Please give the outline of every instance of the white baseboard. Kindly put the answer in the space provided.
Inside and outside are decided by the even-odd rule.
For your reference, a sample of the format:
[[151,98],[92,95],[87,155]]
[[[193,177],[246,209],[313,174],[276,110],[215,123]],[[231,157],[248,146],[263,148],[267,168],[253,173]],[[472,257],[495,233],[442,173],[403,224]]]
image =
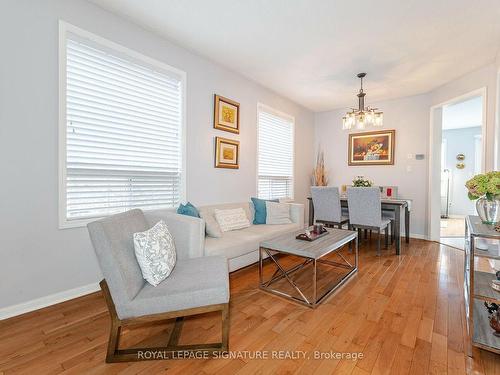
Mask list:
[[[427,235],[412,233],[410,233],[410,238],[420,239],[427,240],[428,240],[428,236]],[[404,236],[404,233],[403,234]]]
[[19,315],[36,310],[72,299],[98,291],[100,287],[98,283],[92,283],[84,286],[64,291],[15,305],[0,308],[0,320],[2,320]]

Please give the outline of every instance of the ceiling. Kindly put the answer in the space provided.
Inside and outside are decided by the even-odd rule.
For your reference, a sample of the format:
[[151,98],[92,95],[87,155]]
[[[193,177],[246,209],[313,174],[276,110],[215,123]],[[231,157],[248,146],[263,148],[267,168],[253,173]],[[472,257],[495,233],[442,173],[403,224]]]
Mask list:
[[443,115],[442,130],[466,128],[482,126],[482,96],[477,96],[460,102],[449,105],[443,107]]
[[424,93],[495,60],[500,44],[500,0],[494,0],[292,0],[90,0],[102,7],[126,18],[182,46],[231,69],[314,111],[320,111],[356,105],[355,95],[359,84],[355,73],[366,71],[367,104],[376,101]]

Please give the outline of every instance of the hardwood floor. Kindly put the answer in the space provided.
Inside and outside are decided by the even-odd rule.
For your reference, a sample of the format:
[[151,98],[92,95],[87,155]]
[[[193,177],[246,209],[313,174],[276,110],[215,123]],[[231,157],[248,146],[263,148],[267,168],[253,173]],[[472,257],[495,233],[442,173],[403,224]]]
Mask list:
[[[381,257],[375,257],[374,240],[371,246],[364,244],[360,247],[360,269],[357,276],[314,311],[257,290],[257,266],[252,266],[231,274],[231,301],[230,344],[231,354],[240,356],[232,359],[191,359],[112,364],[104,363],[109,327],[109,317],[100,292],[0,322],[0,374],[22,373],[31,374],[61,373],[68,374],[149,374],[153,373],[216,374],[294,373],[299,374],[459,374],[463,373],[486,374],[500,374],[500,356],[484,351],[477,350],[473,359],[463,354],[467,351],[462,288],[463,251],[421,240],[412,240],[410,245],[402,243],[402,256],[394,256],[394,250],[384,250]],[[180,343],[218,340],[220,333],[220,315],[209,314],[186,320]],[[162,344],[174,323],[154,323],[123,331],[123,347],[141,343]],[[363,357],[356,360],[328,358],[331,352],[348,353],[362,353]],[[293,353],[297,358],[276,359],[271,357]],[[269,355],[268,359],[251,358],[259,353]],[[289,258],[284,262],[292,263],[295,259]]]

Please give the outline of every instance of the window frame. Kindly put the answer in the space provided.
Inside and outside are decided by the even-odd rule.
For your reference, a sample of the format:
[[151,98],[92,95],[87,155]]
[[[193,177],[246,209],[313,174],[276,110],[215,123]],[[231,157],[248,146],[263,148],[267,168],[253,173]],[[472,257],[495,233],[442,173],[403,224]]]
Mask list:
[[58,195],[59,229],[82,227],[99,218],[68,220],[66,216],[67,212],[66,175],[66,141],[67,131],[66,108],[66,67],[67,55],[66,51],[67,45],[68,33],[76,34],[79,37],[87,39],[107,49],[129,58],[133,61],[157,68],[168,73],[173,73],[180,77],[181,85],[181,117],[180,137],[181,149],[181,174],[179,191],[181,201],[185,201],[186,197],[186,96],[187,76],[186,72],[147,56],[109,40],[87,31],[59,19],[59,40],[58,53],[59,67],[58,71],[59,87],[58,109],[59,113],[58,124],[58,168],[59,172],[58,181]]
[[295,151],[296,147],[295,142],[295,132],[296,128],[295,123],[295,117],[287,113],[283,112],[265,104],[258,102],[257,105],[257,116],[256,120],[257,128],[257,140],[256,147],[257,145],[256,160],[256,195],[260,200],[259,193],[259,144],[260,140],[259,127],[260,129],[259,121],[261,112],[265,112],[282,118],[291,121],[292,125],[292,174],[291,178],[292,190],[292,197],[280,198],[281,199],[287,199],[294,200],[296,187],[295,186]]

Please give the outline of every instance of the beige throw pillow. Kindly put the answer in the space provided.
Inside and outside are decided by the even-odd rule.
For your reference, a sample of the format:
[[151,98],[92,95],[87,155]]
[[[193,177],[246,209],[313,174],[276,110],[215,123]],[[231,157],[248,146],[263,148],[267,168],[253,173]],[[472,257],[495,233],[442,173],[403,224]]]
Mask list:
[[202,218],[205,222],[205,229],[207,236],[215,238],[219,238],[222,237],[222,231],[210,210],[203,209],[199,209],[199,214],[201,219]]
[[290,216],[290,205],[286,203],[281,203],[266,201],[266,224],[288,224],[292,223]]

